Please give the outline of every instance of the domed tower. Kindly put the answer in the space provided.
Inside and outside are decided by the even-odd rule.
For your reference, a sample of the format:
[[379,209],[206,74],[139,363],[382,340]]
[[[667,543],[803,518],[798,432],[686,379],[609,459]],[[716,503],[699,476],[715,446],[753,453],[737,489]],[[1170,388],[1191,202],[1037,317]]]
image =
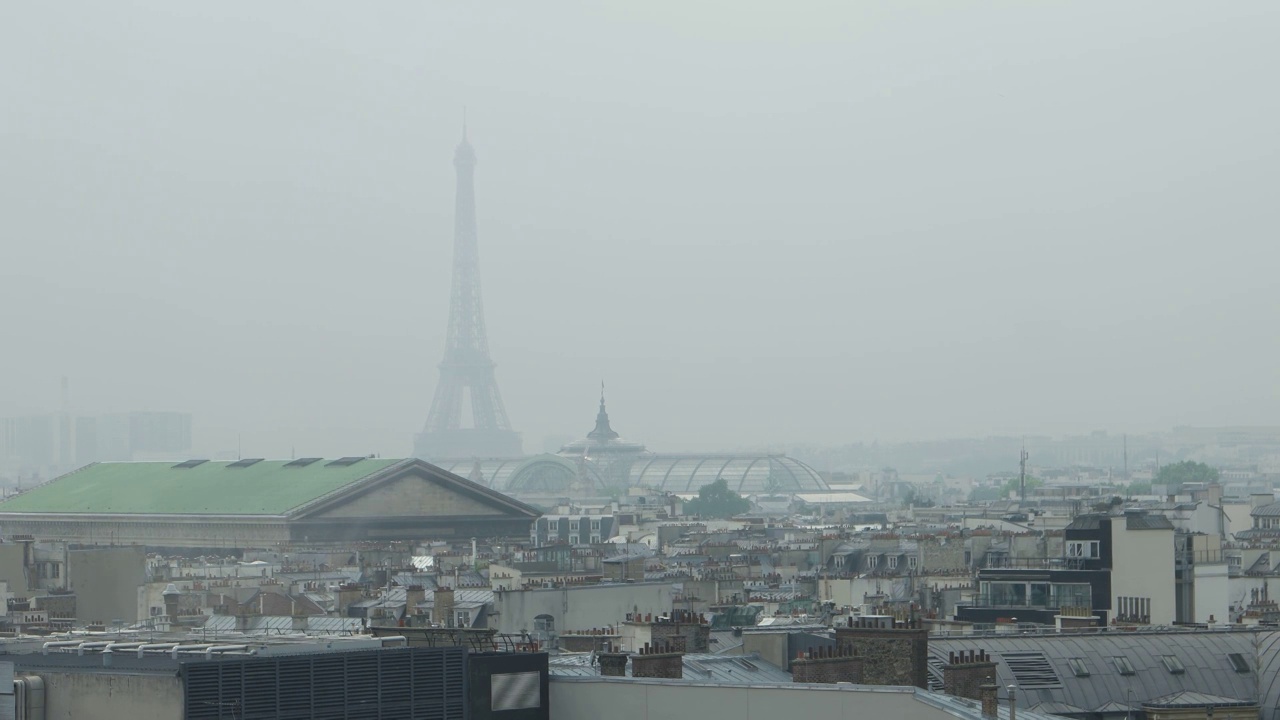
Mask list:
[[602,382],[600,402],[595,425],[585,438],[567,444],[561,447],[559,454],[564,457],[578,459],[582,464],[590,463],[608,488],[623,490],[627,487],[632,464],[646,452],[645,446],[639,443],[627,442],[612,428],[606,406],[603,383]]

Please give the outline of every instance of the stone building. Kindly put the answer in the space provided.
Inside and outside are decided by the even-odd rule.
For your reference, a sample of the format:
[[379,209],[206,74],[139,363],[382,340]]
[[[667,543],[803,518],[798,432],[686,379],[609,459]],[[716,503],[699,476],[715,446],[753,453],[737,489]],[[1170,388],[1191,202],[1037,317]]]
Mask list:
[[343,545],[364,541],[488,538],[499,537],[528,538],[537,509],[420,460],[349,457],[328,461],[318,458],[277,461],[246,459],[233,462],[105,462],[90,465],[0,503],[0,532],[9,537],[16,534],[81,543],[135,544],[153,548],[195,548],[219,550],[271,547],[284,544]]

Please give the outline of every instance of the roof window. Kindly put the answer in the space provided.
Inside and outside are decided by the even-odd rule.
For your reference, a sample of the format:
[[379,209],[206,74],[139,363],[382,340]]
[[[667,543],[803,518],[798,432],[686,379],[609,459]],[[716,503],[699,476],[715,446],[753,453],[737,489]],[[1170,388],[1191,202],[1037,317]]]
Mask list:
[[1068,659],[1068,664],[1073,673],[1076,677],[1086,677],[1090,676],[1089,670],[1083,658],[1073,657]]
[[284,467],[305,467],[321,460],[323,458],[311,457],[305,457],[293,460],[285,464]]
[[1047,657],[1041,652],[1002,653],[1004,661],[1019,686],[1024,689],[1049,689],[1061,687],[1061,681]]
[[1185,668],[1181,661],[1174,655],[1162,655],[1161,658],[1163,663],[1168,671],[1172,674],[1181,674],[1185,673]]
[[1123,656],[1114,656],[1113,661],[1118,671],[1121,675],[1130,676],[1137,674],[1133,666],[1127,657]]
[[337,459],[326,464],[326,466],[348,466],[353,465],[367,458],[363,456],[349,456]]
[[1251,662],[1241,653],[1228,653],[1227,657],[1234,670],[1238,673],[1250,673],[1252,670]]

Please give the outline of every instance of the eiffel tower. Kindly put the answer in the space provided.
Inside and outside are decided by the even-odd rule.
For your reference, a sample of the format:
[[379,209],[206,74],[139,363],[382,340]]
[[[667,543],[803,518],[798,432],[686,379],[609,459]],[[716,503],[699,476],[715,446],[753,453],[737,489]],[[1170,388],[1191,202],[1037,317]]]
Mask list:
[[[464,124],[463,137],[454,154],[457,181],[455,207],[454,250],[450,312],[445,353],[440,367],[440,377],[423,432],[415,437],[415,456],[428,460],[491,457],[513,457],[522,455],[521,438],[511,428],[495,379],[495,363],[490,359],[480,286],[474,192],[475,153],[468,140]],[[464,425],[464,407],[470,404],[470,427]]]

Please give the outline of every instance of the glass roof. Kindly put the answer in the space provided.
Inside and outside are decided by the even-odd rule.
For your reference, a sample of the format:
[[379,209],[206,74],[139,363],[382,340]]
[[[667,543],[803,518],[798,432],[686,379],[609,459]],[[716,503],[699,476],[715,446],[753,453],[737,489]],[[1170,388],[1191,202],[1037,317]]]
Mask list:
[[632,467],[630,481],[632,486],[646,486],[677,493],[697,492],[699,488],[721,478],[725,479],[730,489],[745,495],[775,492],[804,492],[827,491],[829,487],[813,468],[793,458],[777,455],[655,455],[648,458],[642,458]]

